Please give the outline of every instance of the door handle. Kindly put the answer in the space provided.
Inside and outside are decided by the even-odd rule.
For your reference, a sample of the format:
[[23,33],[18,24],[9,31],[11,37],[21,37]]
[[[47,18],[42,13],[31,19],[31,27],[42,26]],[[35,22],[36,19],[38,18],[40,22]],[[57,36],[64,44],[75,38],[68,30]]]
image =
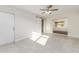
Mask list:
[[15,29],[15,27],[13,27],[13,32]]

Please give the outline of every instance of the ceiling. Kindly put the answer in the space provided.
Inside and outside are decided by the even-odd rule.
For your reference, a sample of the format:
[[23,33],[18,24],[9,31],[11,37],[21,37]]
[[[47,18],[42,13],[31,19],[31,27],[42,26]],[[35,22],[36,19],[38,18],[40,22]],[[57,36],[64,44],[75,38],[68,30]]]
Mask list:
[[35,14],[40,14],[41,12],[40,8],[45,8],[47,6],[45,5],[15,5],[15,7],[22,9],[26,11],[27,11],[31,12]]
[[[72,13],[77,12],[78,14],[79,10],[79,6],[77,5],[55,5],[54,7],[58,9],[60,9],[53,14],[58,17],[63,17],[63,14],[68,13]],[[40,8],[41,9],[42,8],[46,8],[47,5],[17,5],[13,6],[21,9],[22,9],[26,11],[33,12],[31,13],[38,14],[38,16],[41,12]]]

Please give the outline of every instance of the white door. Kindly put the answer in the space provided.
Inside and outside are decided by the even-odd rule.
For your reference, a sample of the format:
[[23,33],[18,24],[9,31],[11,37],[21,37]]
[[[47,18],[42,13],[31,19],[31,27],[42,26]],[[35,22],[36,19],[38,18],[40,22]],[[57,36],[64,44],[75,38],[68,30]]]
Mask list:
[[14,15],[2,12],[0,12],[0,45],[13,42],[14,40],[14,29],[13,31],[14,23]]
[[53,22],[52,18],[48,18],[44,20],[44,33],[53,33]]

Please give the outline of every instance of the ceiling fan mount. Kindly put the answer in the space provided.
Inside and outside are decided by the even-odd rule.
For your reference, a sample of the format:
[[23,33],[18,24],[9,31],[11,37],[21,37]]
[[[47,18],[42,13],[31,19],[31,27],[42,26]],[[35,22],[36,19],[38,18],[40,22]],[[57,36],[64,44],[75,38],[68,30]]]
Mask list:
[[52,5],[50,5],[46,8],[52,8]]

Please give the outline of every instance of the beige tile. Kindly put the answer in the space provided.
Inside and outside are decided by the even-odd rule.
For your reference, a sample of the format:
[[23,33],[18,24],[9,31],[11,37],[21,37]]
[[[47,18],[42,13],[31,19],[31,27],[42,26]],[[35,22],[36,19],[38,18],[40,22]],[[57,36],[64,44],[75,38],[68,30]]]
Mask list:
[[[0,46],[0,52],[3,53],[5,52],[5,53],[38,53],[39,52],[39,53],[69,53],[70,52],[70,53],[79,52],[79,40],[75,38],[71,38],[66,36],[66,35],[62,35],[62,34],[51,34],[51,35],[49,35],[49,39],[47,40],[46,45],[42,45],[38,43],[36,41],[33,41],[29,39],[24,39],[24,40],[19,41],[15,43],[10,43],[10,44],[2,45],[2,46]],[[46,41],[45,38],[44,38],[41,40],[42,41],[42,40],[44,41],[45,40]],[[39,41],[41,41],[39,40]],[[44,39],[44,40],[43,39]],[[42,42],[43,43],[43,42]]]

